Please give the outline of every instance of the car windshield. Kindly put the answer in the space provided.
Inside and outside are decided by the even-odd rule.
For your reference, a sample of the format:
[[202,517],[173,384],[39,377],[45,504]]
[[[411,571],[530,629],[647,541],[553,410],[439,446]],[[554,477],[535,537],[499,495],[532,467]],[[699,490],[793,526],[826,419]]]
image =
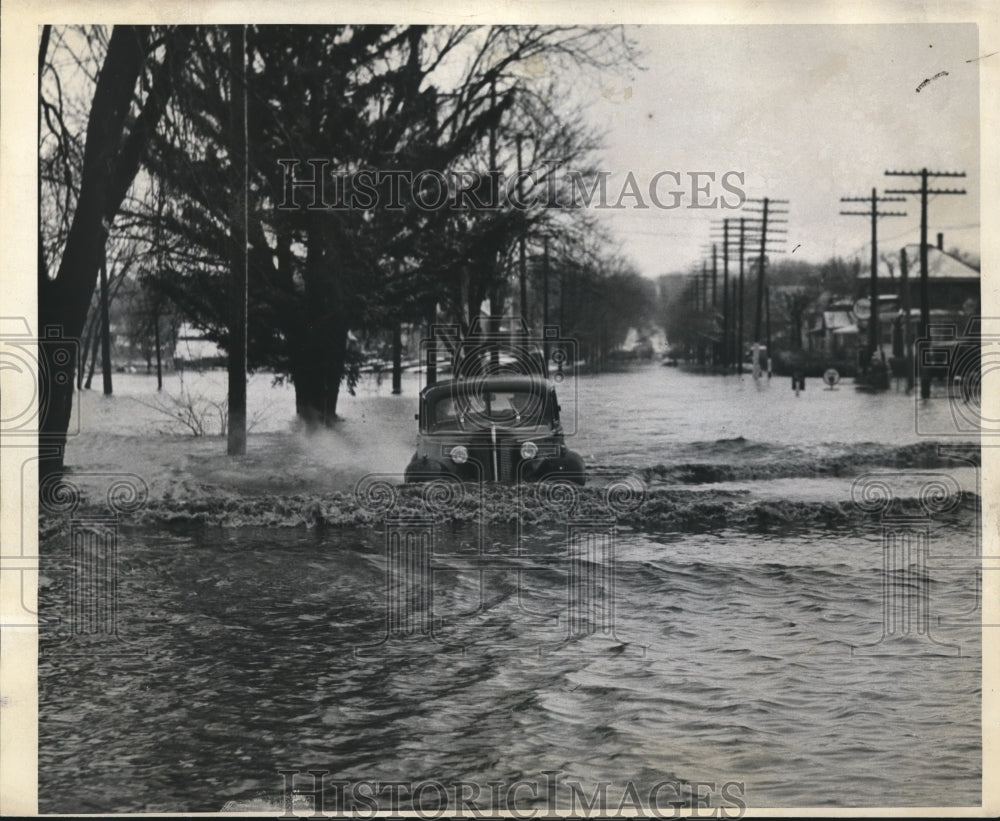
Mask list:
[[492,423],[503,427],[522,426],[536,426],[547,423],[544,394],[538,392],[511,390],[497,390],[440,397],[431,409],[430,416],[434,430],[449,429],[474,430],[486,428]]

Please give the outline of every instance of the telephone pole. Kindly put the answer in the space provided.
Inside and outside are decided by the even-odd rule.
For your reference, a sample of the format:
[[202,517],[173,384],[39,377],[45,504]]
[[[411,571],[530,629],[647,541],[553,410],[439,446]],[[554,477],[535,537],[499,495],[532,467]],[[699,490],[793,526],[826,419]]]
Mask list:
[[745,259],[745,228],[746,218],[740,216],[739,261],[738,300],[737,299],[738,309],[737,360],[737,373],[742,374],[743,370],[744,309],[744,281]]
[[248,234],[247,194],[248,184],[248,135],[247,112],[246,25],[230,26],[230,95],[231,101],[230,146],[232,159],[231,168],[236,196],[232,205],[230,229],[231,243],[231,293],[232,297],[228,359],[228,407],[227,452],[229,456],[245,456],[247,444],[247,399],[246,378],[247,364]]
[[771,332],[770,309],[770,285],[767,281],[764,287],[765,297],[764,301],[765,311],[765,350],[767,353],[767,375],[770,380],[771,377],[771,361],[772,357],[771,350]]
[[[499,249],[493,255],[493,281],[489,290],[490,310],[490,317],[487,323],[488,333],[498,335],[501,329],[505,292],[504,284],[507,277],[506,267],[501,260]],[[499,200],[499,185],[500,173],[498,167],[497,124],[495,120],[490,126],[488,136],[489,169],[491,190],[491,203]],[[490,111],[496,110],[496,80],[494,76],[490,82]],[[493,367],[499,366],[499,346],[490,345],[490,360]],[[562,314],[562,303],[563,295],[561,278],[560,285],[560,311]]]
[[[713,332],[716,326],[717,315],[716,311],[717,301],[717,246],[713,242],[712,249],[712,293],[711,298],[712,302],[711,307],[711,328]],[[717,361],[716,357],[718,348],[717,343],[713,341],[711,347],[711,363],[714,368]]]
[[[731,330],[731,363],[735,372],[739,373],[741,369],[740,364],[739,354],[736,348],[736,341],[735,337],[736,333],[735,318],[734,316],[731,321],[732,325]],[[730,303],[734,309],[737,303],[737,284],[734,276],[731,284]]]
[[717,303],[717,246],[713,242],[712,247],[712,280],[711,303],[713,313]]
[[[748,199],[747,202],[759,202],[763,205],[759,211],[762,215],[760,221],[760,248],[758,260],[758,277],[756,301],[754,339],[755,345],[758,351],[761,340],[761,335],[765,295],[767,291],[765,268],[767,264],[767,256],[770,250],[767,246],[767,239],[769,220],[772,224],[788,222],[786,220],[770,218],[775,214],[788,214],[787,209],[771,209],[772,204],[788,204],[788,200],[773,199],[766,197],[762,199]],[[766,351],[767,359],[767,372],[770,379],[772,353],[768,329],[768,335]],[[758,212],[757,209],[747,209],[747,211]]]
[[[722,253],[723,272],[722,295],[722,338],[721,351],[723,368],[727,372],[731,361],[732,336],[736,325],[730,318],[731,311],[730,304],[735,302],[731,297],[729,286],[729,259],[731,251],[729,241],[729,219],[725,218],[723,222],[723,233],[721,238],[713,233],[711,240],[722,239],[723,246]],[[713,262],[713,308],[715,303],[717,269],[718,265],[718,247],[716,241],[711,246]],[[718,227],[713,225],[713,229]]]
[[[763,301],[765,281],[766,239],[769,205],[769,199],[765,197],[763,201],[762,215],[761,243],[758,264],[758,283],[755,314],[755,343],[759,344],[761,340],[761,330]],[[772,353],[768,351],[768,356]]]
[[548,338],[544,331],[549,322],[549,237],[545,236],[543,242],[543,267],[542,271],[543,277],[543,304],[542,311],[543,319],[542,323],[543,327],[543,353],[545,361],[544,369],[547,375],[548,370],[549,354],[549,343]]
[[871,221],[871,251],[870,296],[871,307],[869,321],[868,346],[870,351],[869,358],[881,349],[881,337],[879,325],[878,284],[877,221],[879,217],[888,216],[906,216],[906,212],[888,211],[878,211],[878,202],[903,202],[906,198],[897,196],[885,197],[878,197],[876,188],[872,187],[870,198],[853,197],[842,197],[840,202],[870,202],[870,211],[841,211],[839,215],[848,215],[868,217]]
[[760,344],[763,316],[764,298],[766,282],[765,275],[768,254],[776,252],[767,246],[769,229],[773,233],[780,233],[772,226],[779,223],[787,223],[785,219],[774,219],[772,215],[789,213],[786,209],[775,209],[770,206],[777,204],[787,204],[789,200],[779,200],[766,197],[762,199],[748,199],[747,202],[762,203],[761,209],[748,208],[747,211],[761,214],[761,219],[746,219],[746,223],[760,221],[760,247],[758,257],[758,278],[756,299],[754,341]]
[[[521,228],[519,240],[519,283],[520,313],[522,318],[526,323],[528,318],[527,309],[526,258],[526,225]],[[522,148],[523,134],[517,133],[516,139],[517,169],[518,167],[517,190],[519,203],[523,204],[522,181],[523,177],[522,168]]]
[[[928,194],[966,194],[965,189],[928,189],[928,181],[930,177],[948,177],[952,178],[965,177],[965,172],[930,172],[926,167],[918,171],[885,171],[886,176],[903,176],[920,177],[921,185],[919,189],[887,189],[886,194],[920,194],[921,200],[920,256],[921,337],[929,340],[929,292],[928,283],[927,234]],[[921,397],[927,400],[930,396],[930,380],[921,366]]]
[[723,250],[723,368],[728,371],[730,363],[730,331],[729,302],[729,218],[723,220],[724,231]]
[[[724,219],[721,226],[722,234],[713,233],[711,239],[723,241],[724,279],[729,279],[728,263],[732,261],[732,254],[737,252],[739,261],[738,278],[734,273],[732,286],[728,295],[728,305],[724,304],[724,323],[727,327],[729,362],[737,373],[742,373],[742,367],[744,332],[744,281],[746,274],[747,244],[760,238],[753,231],[760,230],[761,219],[742,216],[739,219],[739,235],[738,250],[733,247],[736,241],[732,234],[734,228],[735,218]],[[786,222],[786,220],[769,220],[768,241],[772,241],[771,234],[786,234],[787,230],[770,227],[773,222]],[[767,253],[784,253],[779,249],[769,247]],[[773,240],[783,242],[784,236]]]
[[914,387],[914,373],[912,351],[912,342],[910,331],[911,296],[908,275],[908,257],[904,246],[900,251],[901,284],[902,294],[903,326],[903,345],[907,379],[907,394],[911,393]]

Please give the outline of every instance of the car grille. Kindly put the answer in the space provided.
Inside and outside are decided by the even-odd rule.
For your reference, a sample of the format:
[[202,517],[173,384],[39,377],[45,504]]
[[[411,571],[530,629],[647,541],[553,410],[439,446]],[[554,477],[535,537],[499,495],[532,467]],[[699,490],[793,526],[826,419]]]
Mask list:
[[515,478],[515,456],[512,442],[505,443],[498,441],[497,446],[499,450],[497,463],[499,474],[497,480],[503,482],[513,481]]
[[[494,469],[494,446],[490,441],[465,442],[470,461],[479,465],[481,479],[506,483],[518,481],[519,467],[522,461],[520,454],[521,441],[498,433],[496,445],[496,473]],[[551,443],[538,444],[538,456],[551,458],[559,455],[559,445]],[[441,445],[441,457],[450,458],[451,449],[459,442],[450,442]]]
[[[484,442],[466,445],[470,461],[479,465],[481,478],[489,481],[512,482],[517,480],[517,469],[520,462],[520,443],[514,440],[498,437],[496,446],[489,442]],[[443,445],[441,450],[443,457],[449,457],[453,444]],[[497,458],[494,463],[494,452]]]

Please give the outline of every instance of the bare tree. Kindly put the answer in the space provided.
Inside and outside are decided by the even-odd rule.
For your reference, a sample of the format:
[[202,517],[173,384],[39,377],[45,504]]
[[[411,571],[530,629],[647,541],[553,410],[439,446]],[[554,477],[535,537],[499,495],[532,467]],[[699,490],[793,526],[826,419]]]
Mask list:
[[[94,290],[108,234],[120,206],[137,173],[145,149],[170,96],[177,68],[182,61],[189,36],[182,27],[159,30],[144,26],[114,27],[104,51],[87,117],[86,133],[78,181],[64,181],[68,224],[55,275],[51,277],[44,250],[46,243],[40,218],[38,287],[39,327],[45,343],[40,346],[46,378],[42,379],[40,433],[44,447],[40,469],[43,475],[62,470],[64,444],[71,413],[79,341]],[[43,31],[38,63],[59,75],[47,58],[50,35]],[[67,131],[60,123],[60,153],[69,153]],[[40,93],[39,104],[46,113],[51,113],[48,101]]]

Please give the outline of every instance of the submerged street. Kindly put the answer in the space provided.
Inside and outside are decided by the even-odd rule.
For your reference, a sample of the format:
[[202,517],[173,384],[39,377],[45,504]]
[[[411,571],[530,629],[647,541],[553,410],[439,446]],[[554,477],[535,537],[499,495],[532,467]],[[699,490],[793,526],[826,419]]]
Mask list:
[[[123,523],[119,533],[118,623],[125,653],[81,652],[73,642],[42,638],[39,671],[39,811],[219,811],[228,800],[281,799],[282,770],[329,770],[329,780],[513,782],[558,770],[561,781],[579,781],[588,796],[604,781],[614,807],[629,781],[645,796],[658,781],[738,783],[749,807],[971,805],[980,802],[979,449],[957,432],[951,399],[936,396],[917,414],[912,396],[858,394],[847,381],[831,392],[814,380],[798,398],[782,378],[757,387],[749,376],[708,378],[649,364],[624,373],[571,378],[559,387],[568,444],[583,455],[592,479],[577,508],[484,523],[443,513],[435,519],[429,585],[403,617],[389,607],[414,586],[386,550],[391,515],[383,511],[366,523],[275,526],[224,526],[161,513]],[[325,460],[347,492],[368,472],[401,474],[414,442],[415,375],[408,374],[402,398],[368,381],[343,402],[343,423],[314,446],[313,463]],[[296,475],[301,434],[288,433],[291,392],[252,382],[249,404],[268,411],[250,440],[242,493],[273,512],[282,506],[278,480]],[[113,420],[155,390],[150,380],[122,378],[114,404],[83,394],[87,432],[67,453],[77,475],[150,437],[133,413],[129,429]],[[58,614],[69,595],[72,564],[66,531],[55,529],[42,540],[41,618]],[[635,494],[600,547],[571,535],[586,501],[601,505],[602,489],[627,479]],[[220,445],[220,440],[160,435],[159,448],[195,448],[192,464]],[[330,505],[337,488],[318,481],[295,490]],[[487,517],[510,493],[487,485],[478,501]],[[254,448],[264,449],[271,485],[254,475]],[[154,496],[168,484],[163,469],[146,477]],[[417,633],[389,635],[410,617]],[[570,790],[560,787],[556,800],[569,810]]]

